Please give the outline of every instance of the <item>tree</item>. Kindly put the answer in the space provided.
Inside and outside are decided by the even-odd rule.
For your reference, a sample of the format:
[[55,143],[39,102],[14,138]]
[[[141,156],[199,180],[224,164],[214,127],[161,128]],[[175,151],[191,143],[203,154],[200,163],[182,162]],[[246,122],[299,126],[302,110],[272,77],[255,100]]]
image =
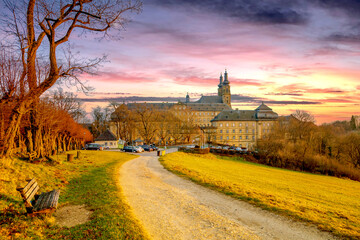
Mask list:
[[107,129],[108,129],[109,125],[110,115],[109,109],[107,108],[102,109],[101,107],[97,107],[92,110],[92,112],[93,122],[91,128],[92,133],[94,137],[95,138],[96,138]]
[[355,132],[351,133],[350,133],[343,137],[343,138],[341,142],[342,154],[345,158],[357,168],[360,168],[360,134]]
[[134,113],[128,109],[126,105],[122,104],[117,106],[116,104],[112,104],[113,107],[114,105],[115,110],[111,115],[110,119],[111,121],[115,126],[116,130],[116,136],[121,139],[126,141],[127,142],[131,142],[134,135],[135,124]]
[[[89,72],[101,62],[101,58],[84,61],[79,61],[70,53],[59,57],[58,51],[68,42],[73,33],[79,29],[79,33],[92,32],[98,32],[108,36],[110,29],[121,29],[127,21],[127,12],[139,12],[141,8],[141,2],[137,0],[130,1],[114,0],[99,0],[95,1],[89,0],[23,0],[17,1],[1,0],[5,7],[2,22],[3,32],[17,41],[13,45],[17,44],[18,54],[14,54],[21,64],[21,68],[19,80],[19,93],[16,97],[10,90],[5,93],[1,93],[0,106],[10,101],[14,103],[8,122],[7,129],[0,144],[1,155],[10,155],[14,145],[14,140],[19,131],[21,119],[31,105],[33,109],[31,115],[31,128],[33,138],[37,136],[36,132],[38,129],[35,125],[37,120],[35,108],[40,96],[59,80],[68,79],[73,79],[81,84],[77,77],[78,73]],[[43,51],[47,48],[47,60],[38,57],[39,51]]]
[[135,120],[137,123],[136,127],[140,135],[143,139],[146,144],[148,144],[152,142],[158,129],[157,127],[157,123],[159,119],[159,111],[152,105],[144,103],[145,104],[135,104],[135,108],[133,110],[135,115]]
[[63,110],[69,113],[72,118],[77,122],[78,122],[85,117],[86,113],[84,109],[82,107],[82,103],[78,100],[77,99],[75,94],[70,92],[64,92],[63,89],[59,88],[58,89],[54,91],[48,96],[49,100],[50,101],[54,103],[57,107],[58,109]]

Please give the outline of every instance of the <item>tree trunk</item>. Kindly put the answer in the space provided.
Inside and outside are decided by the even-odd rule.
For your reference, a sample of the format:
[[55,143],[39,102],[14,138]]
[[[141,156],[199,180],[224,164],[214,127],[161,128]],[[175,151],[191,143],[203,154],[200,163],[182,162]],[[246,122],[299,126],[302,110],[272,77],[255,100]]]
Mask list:
[[23,115],[26,111],[26,101],[22,101],[16,105],[13,110],[10,119],[10,123],[5,133],[3,144],[1,151],[1,155],[5,156],[10,157],[11,154],[13,150],[15,141],[16,134],[17,134],[20,127],[20,123]]

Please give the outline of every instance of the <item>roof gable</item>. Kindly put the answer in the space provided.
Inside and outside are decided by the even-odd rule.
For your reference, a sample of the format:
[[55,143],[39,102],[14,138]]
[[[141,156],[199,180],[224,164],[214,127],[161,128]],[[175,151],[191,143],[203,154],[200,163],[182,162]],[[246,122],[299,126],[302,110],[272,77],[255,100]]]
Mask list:
[[109,130],[107,128],[107,130],[99,135],[95,140],[96,141],[116,141],[117,139],[115,135]]

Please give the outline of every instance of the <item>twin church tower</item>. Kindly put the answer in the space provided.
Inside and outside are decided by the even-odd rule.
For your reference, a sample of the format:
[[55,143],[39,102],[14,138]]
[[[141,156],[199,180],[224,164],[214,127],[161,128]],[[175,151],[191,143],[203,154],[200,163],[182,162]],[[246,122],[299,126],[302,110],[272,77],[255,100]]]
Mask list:
[[198,103],[205,104],[220,104],[225,108],[231,108],[231,100],[230,83],[228,79],[228,74],[226,69],[225,68],[224,77],[222,73],[220,75],[220,81],[218,85],[218,95],[216,96],[202,96],[199,100],[194,102],[190,102],[190,97],[188,93],[186,96],[186,102],[184,103],[191,104],[200,104]]
[[230,106],[231,108],[231,96],[230,87],[230,83],[228,80],[228,74],[226,69],[225,68],[224,77],[223,77],[221,72],[220,77],[220,82],[218,86],[218,96],[221,96],[222,98],[222,102]]

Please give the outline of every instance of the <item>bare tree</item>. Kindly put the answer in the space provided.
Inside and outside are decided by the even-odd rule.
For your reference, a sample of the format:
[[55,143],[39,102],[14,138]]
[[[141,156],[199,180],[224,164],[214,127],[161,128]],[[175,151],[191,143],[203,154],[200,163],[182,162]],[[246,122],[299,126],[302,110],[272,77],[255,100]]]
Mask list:
[[48,97],[49,101],[53,102],[56,107],[60,110],[62,110],[68,112],[73,119],[78,122],[81,119],[86,115],[85,111],[82,107],[82,103],[78,100],[76,95],[74,93],[70,92],[64,92],[62,88],[58,88],[57,90],[51,92]]
[[[17,1],[1,0],[7,11],[3,16],[2,23],[2,30],[12,37],[12,39],[17,39],[17,43],[21,58],[22,68],[19,84],[20,88],[20,93],[15,102],[12,113],[9,117],[9,124],[0,148],[2,154],[10,155],[19,126],[22,117],[32,103],[36,103],[41,95],[52,86],[60,79],[73,79],[77,80],[77,74],[89,71],[101,61],[101,59],[80,62],[75,60],[72,56],[60,56],[65,58],[60,62],[57,52],[64,43],[68,42],[75,30],[79,30],[83,33],[88,32],[95,32],[103,33],[103,36],[108,36],[110,29],[122,29],[124,25],[128,20],[128,13],[135,12],[139,12],[141,8],[141,2],[137,0],[130,1],[116,0],[99,0],[95,1],[89,0],[21,0]],[[41,73],[38,67],[39,59],[38,55],[39,51],[43,51],[47,49],[47,60],[42,62],[43,66]],[[9,94],[1,94],[0,105],[9,100],[5,97]],[[36,117],[32,117],[32,124],[36,123]],[[28,88],[25,93],[25,76]],[[47,38],[47,42],[43,41]],[[35,127],[32,131],[36,131]]]
[[93,109],[92,114],[93,118],[92,129],[91,131],[95,138],[97,137],[107,129],[108,129],[110,117],[110,113],[108,108],[106,108],[102,109],[101,107],[97,107]]
[[157,127],[157,123],[159,119],[159,111],[154,106],[144,103],[146,104],[136,104],[136,106],[134,110],[135,116],[135,120],[137,123],[137,128],[138,132],[142,138],[143,138],[144,142],[148,144],[152,142],[158,129]]

